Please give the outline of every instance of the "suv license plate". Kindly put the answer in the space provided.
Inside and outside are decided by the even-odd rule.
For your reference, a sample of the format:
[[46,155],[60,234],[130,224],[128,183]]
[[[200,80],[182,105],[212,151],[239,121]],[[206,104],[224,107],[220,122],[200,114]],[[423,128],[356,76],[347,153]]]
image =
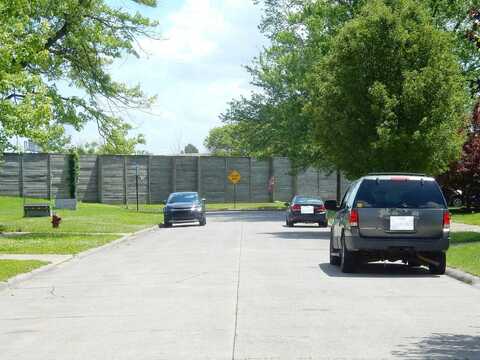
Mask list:
[[301,214],[314,214],[314,207],[312,206],[301,206]]
[[412,216],[391,216],[390,219],[390,231],[414,231],[414,217]]

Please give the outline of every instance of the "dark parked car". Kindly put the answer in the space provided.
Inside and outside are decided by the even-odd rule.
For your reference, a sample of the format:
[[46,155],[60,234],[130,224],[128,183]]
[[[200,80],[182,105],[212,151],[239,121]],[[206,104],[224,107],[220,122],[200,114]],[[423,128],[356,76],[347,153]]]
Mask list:
[[462,191],[456,189],[448,188],[450,187],[445,187],[443,188],[442,189],[443,193],[448,205],[450,206],[459,208],[463,206],[464,204],[463,198]]
[[296,223],[316,223],[323,227],[328,227],[327,212],[324,203],[321,199],[312,197],[296,195],[292,200],[291,203],[285,203],[288,207],[286,214],[286,225],[291,228]]
[[171,194],[166,202],[164,209],[164,226],[169,227],[175,223],[186,223],[198,221],[201,226],[206,225],[205,204],[205,199],[200,200],[197,192],[177,192]]
[[[421,174],[370,174],[352,183],[344,196],[331,228],[330,251],[330,264],[340,265],[343,272],[354,272],[356,266],[359,262],[384,261],[402,261],[411,266],[428,265],[432,274],[444,274],[446,265],[445,251],[449,248],[450,226],[450,216],[445,199],[438,185],[434,179]],[[333,210],[337,203],[328,201],[326,207]]]

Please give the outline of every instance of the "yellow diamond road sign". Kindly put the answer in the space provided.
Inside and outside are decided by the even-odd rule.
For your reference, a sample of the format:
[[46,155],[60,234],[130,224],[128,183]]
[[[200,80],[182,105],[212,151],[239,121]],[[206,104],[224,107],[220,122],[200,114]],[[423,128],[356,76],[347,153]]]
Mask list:
[[233,170],[229,172],[228,177],[229,181],[233,184],[236,184],[240,182],[241,178],[241,177],[240,173],[236,170]]

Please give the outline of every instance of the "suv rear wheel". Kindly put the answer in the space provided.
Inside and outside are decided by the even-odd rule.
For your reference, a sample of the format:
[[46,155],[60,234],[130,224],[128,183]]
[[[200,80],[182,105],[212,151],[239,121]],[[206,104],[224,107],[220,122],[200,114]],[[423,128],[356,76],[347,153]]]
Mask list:
[[445,273],[446,267],[446,255],[444,252],[440,252],[435,254],[430,255],[430,258],[434,261],[438,263],[438,265],[430,264],[429,265],[429,270],[431,274],[441,275]]
[[342,249],[340,268],[343,273],[353,273],[355,270],[356,261],[355,257],[355,253],[349,251],[346,247],[345,240],[343,236],[342,237]]

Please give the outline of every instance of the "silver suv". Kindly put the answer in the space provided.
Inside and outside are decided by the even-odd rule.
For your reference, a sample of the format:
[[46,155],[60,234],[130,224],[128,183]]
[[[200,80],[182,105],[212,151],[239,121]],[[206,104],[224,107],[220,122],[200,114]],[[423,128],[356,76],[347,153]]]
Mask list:
[[342,272],[354,272],[358,263],[378,261],[401,261],[411,266],[427,265],[432,274],[444,274],[446,266],[446,258],[445,251],[449,248],[450,226],[450,216],[446,202],[440,188],[434,179],[421,174],[378,173],[363,177],[351,184],[338,209],[335,201],[326,201],[327,209],[338,211],[331,227],[330,246],[330,264],[340,265]]

